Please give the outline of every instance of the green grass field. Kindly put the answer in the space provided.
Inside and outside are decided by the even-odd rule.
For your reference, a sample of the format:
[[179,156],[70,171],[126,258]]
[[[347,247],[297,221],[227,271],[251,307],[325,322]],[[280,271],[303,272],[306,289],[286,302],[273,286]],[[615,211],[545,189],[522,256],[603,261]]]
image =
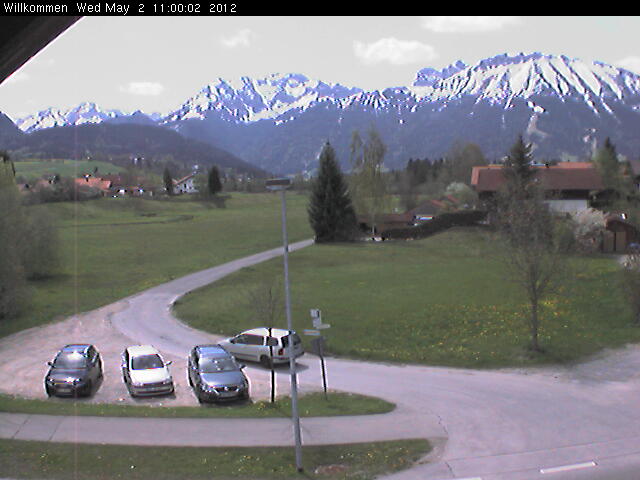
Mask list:
[[63,177],[75,177],[87,173],[92,174],[97,166],[99,174],[117,174],[125,169],[107,162],[97,161],[54,159],[51,160],[32,160],[18,161],[14,162],[17,176],[30,180],[41,178],[44,175],[52,175],[57,174]]
[[303,447],[302,453],[304,474],[296,472],[293,447],[244,448],[240,447],[211,448],[191,447],[158,447],[93,445],[7,440],[1,439],[0,444],[0,471],[6,477],[60,480],[76,479],[95,480],[129,479],[133,480],[152,479],[156,480],[253,479],[275,479],[279,480],[304,478],[364,480],[407,468],[431,450],[431,446],[427,440],[408,440],[359,444],[351,444],[311,447]]
[[[299,331],[312,327],[308,309],[319,308],[323,313],[323,321],[332,325],[326,332],[329,351],[335,355],[364,359],[468,367],[498,367],[572,361],[602,349],[640,340],[640,329],[631,325],[632,319],[619,293],[616,261],[606,257],[575,257],[570,260],[572,270],[554,296],[543,303],[540,340],[547,353],[533,356],[528,352],[528,329],[525,323],[526,304],[522,292],[516,288],[501,258],[491,233],[478,229],[454,229],[420,241],[330,245],[317,245],[292,254],[290,264],[294,326]],[[281,275],[282,261],[271,261],[235,274],[186,296],[176,306],[177,316],[196,328],[229,335],[254,326],[252,308],[243,289],[258,289],[262,283]]]
[[[20,317],[0,322],[0,336],[99,307],[180,276],[281,245],[280,200],[277,194],[234,194],[226,201],[226,208],[215,208],[212,204],[194,201],[187,196],[166,200],[120,199],[110,198],[73,203],[69,202],[37,205],[28,208],[43,209],[58,223],[62,249],[62,264],[59,275],[49,279],[30,283],[32,294],[31,306]],[[306,197],[292,193],[287,196],[289,236],[292,242],[312,237],[306,214]]]

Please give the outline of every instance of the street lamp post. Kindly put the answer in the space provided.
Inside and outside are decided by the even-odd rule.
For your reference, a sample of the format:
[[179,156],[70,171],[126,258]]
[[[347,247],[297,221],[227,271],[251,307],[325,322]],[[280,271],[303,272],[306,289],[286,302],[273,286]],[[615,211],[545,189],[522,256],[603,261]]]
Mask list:
[[[291,333],[293,329],[291,311],[291,304],[289,278],[288,257],[288,238],[286,224],[286,208],[285,191],[290,185],[291,181],[287,178],[268,179],[265,183],[267,189],[274,191],[279,191],[281,196],[281,216],[283,243],[285,298],[285,307],[287,322],[287,328]],[[295,368],[295,360],[293,354],[293,338],[290,333],[288,346],[291,392],[292,418],[294,430],[295,444],[295,455],[296,467],[299,473],[303,471],[302,460],[300,422],[298,408],[297,379]]]

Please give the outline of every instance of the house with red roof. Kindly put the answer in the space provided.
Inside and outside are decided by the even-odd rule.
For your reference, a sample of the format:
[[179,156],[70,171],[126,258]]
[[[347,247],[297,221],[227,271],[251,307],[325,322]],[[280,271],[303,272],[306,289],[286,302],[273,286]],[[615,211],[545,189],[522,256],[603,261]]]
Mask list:
[[92,176],[93,175],[86,174],[79,178],[75,178],[74,181],[76,188],[91,188],[99,190],[104,196],[110,192],[112,182],[109,180]]
[[198,191],[195,181],[196,174],[193,173],[182,178],[177,180],[173,180],[174,194],[191,193],[197,193]]

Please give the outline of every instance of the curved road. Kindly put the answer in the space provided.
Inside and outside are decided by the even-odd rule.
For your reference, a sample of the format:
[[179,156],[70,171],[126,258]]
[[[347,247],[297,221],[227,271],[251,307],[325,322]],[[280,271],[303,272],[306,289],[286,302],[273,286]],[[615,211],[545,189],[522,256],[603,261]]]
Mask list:
[[[308,445],[405,438],[429,438],[437,447],[427,459],[410,470],[393,475],[388,479],[496,479],[514,480],[543,479],[638,479],[640,475],[640,350],[634,346],[574,367],[525,371],[479,371],[408,365],[392,365],[328,358],[327,365],[330,388],[380,397],[397,404],[397,409],[389,414],[360,417],[302,418],[303,443]],[[0,436],[12,438],[40,438],[56,441],[76,441],[113,443],[217,445],[292,445],[291,421],[284,419],[128,419],[84,417],[56,417],[0,414]],[[194,344],[215,340],[215,336],[192,329],[177,321],[171,314],[171,305],[179,296],[242,268],[283,254],[279,248],[181,278],[126,299],[128,305],[111,313],[111,322],[123,335],[141,343],[151,343],[167,354],[184,357]],[[320,379],[318,360],[307,354],[299,363],[300,389],[317,389]],[[269,373],[257,367],[248,367],[250,379],[265,378]],[[286,369],[279,374],[279,393],[286,389],[288,377]],[[311,240],[291,245],[291,250],[311,245]]]

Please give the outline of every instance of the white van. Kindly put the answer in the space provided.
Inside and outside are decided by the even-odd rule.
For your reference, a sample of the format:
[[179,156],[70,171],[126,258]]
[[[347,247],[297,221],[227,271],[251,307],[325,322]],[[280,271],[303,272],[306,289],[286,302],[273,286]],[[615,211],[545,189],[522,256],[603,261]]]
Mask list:
[[265,368],[270,368],[272,361],[274,365],[289,362],[288,351],[289,338],[293,338],[293,354],[294,358],[298,358],[304,354],[301,340],[299,336],[293,331],[275,328],[270,329],[265,327],[261,327],[245,331],[236,336],[224,340],[218,343],[235,357],[239,359],[260,362]]

